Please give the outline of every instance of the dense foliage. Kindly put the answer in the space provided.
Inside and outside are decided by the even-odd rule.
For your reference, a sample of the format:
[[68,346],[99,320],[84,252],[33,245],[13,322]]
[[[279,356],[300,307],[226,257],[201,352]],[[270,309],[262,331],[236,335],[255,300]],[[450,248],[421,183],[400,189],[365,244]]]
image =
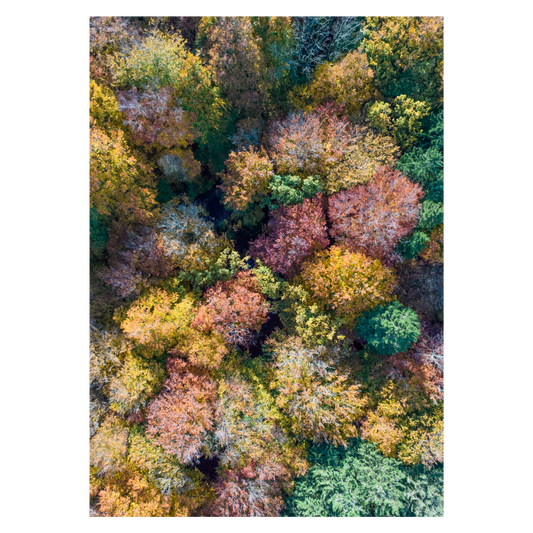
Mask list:
[[117,517],[443,516],[444,443],[443,268],[443,23],[440,17],[92,17],[90,23],[90,376],[90,516]]
[[419,201],[423,194],[422,189],[397,172],[385,167],[378,167],[370,183],[337,193],[330,198],[328,214],[331,224],[331,233],[338,243],[342,244],[353,250],[357,250],[382,260],[389,259],[398,241],[409,234],[418,223],[420,216]]
[[358,321],[356,325],[356,334],[366,340],[367,347],[383,355],[393,355],[400,352],[404,352],[416,342],[420,334],[420,327],[418,318],[415,312],[408,308],[403,307],[399,302],[395,300],[386,306],[377,306],[363,315]]
[[275,272],[285,274],[295,270],[312,252],[328,246],[329,242],[327,235],[325,216],[322,207],[322,197],[320,192],[313,200],[305,199],[302,204],[290,206],[283,206],[273,212],[267,228],[266,235],[261,236],[250,244],[250,252],[253,257],[260,259]]
[[442,468],[427,472],[420,468],[404,467],[397,461],[385,458],[378,453],[372,444],[357,439],[352,441],[346,449],[326,445],[316,446],[311,450],[310,459],[313,464],[304,477],[297,480],[294,493],[288,501],[287,516],[343,517],[368,516],[441,516],[443,511]]

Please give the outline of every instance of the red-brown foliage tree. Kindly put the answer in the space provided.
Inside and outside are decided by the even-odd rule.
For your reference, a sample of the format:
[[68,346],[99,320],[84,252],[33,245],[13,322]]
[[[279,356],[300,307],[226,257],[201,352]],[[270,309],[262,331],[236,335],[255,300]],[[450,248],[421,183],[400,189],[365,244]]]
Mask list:
[[250,117],[260,117],[264,109],[267,96],[266,88],[263,80],[265,64],[257,38],[253,33],[252,23],[249,17],[204,17],[198,30],[198,40],[202,43],[201,52],[205,57],[226,97],[237,109],[241,118]]
[[100,272],[100,277],[115,290],[118,296],[124,298],[135,292],[138,283],[151,277],[162,278],[167,277],[172,271],[172,260],[164,252],[151,228],[145,227],[138,227],[134,233],[125,225],[113,224],[108,243],[109,267]]
[[202,455],[208,432],[212,430],[214,417],[214,402],[216,398],[216,386],[205,370],[190,366],[182,360],[176,358],[168,360],[167,367],[170,377],[166,380],[162,392],[147,406],[147,431],[167,453],[175,454],[181,463],[192,463]]
[[129,90],[118,91],[119,108],[125,115],[126,119],[125,123],[130,129],[132,138],[135,142],[158,150],[171,148],[172,155],[178,158],[182,176],[187,180],[191,180],[200,174],[201,166],[199,162],[195,160],[190,147],[194,139],[194,131],[193,124],[196,117],[176,105],[176,93],[170,86],[154,90],[150,89],[140,93],[135,86]]
[[271,156],[275,164],[278,174],[296,174],[305,177],[316,174],[324,176],[334,163],[341,159],[346,148],[355,142],[355,132],[346,118],[337,118],[334,106],[328,104],[318,108],[314,113],[295,112],[291,113],[284,120],[273,123],[270,133]]
[[305,199],[303,203],[290,206],[282,206],[272,212],[266,233],[250,244],[250,252],[253,257],[260,259],[275,272],[283,274],[293,271],[314,251],[327,247],[329,243],[324,212],[322,208],[322,196],[319,192],[313,199]]
[[231,470],[226,470],[217,483],[215,489],[218,498],[211,511],[214,516],[245,517],[268,517],[279,516],[284,506],[280,483],[277,478],[281,473],[281,465],[269,461],[261,465],[249,464],[244,467]]
[[336,194],[331,197],[329,203],[328,216],[331,223],[331,235],[340,243],[344,244],[354,251],[359,251],[382,260],[390,258],[398,240],[408,235],[418,223],[420,211],[419,201],[423,195],[421,187],[411,182],[398,171],[394,171],[387,167],[378,167],[373,179],[368,183]]
[[175,105],[175,91],[169,87],[162,88],[155,90],[149,89],[140,93],[135,86],[131,89],[118,91],[119,108],[126,116],[126,124],[130,127],[133,139],[137,142],[148,145],[155,143],[167,148],[192,142],[193,138],[192,124],[195,119],[181,108]]
[[268,311],[270,307],[263,296],[259,291],[256,280],[249,271],[240,271],[234,279],[216,285],[207,290],[205,295],[206,304],[200,307],[192,326],[202,331],[216,330],[223,336],[226,343],[235,346],[250,346],[254,340],[254,331],[258,332],[267,319]]

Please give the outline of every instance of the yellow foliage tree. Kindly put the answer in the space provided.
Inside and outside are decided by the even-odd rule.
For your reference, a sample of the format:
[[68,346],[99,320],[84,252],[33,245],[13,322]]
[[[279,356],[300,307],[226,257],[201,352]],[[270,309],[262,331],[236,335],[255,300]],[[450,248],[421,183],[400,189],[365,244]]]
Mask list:
[[394,275],[392,270],[383,266],[379,260],[373,260],[360,253],[350,251],[340,246],[334,246],[327,250],[319,251],[309,260],[304,263],[300,276],[303,286],[309,293],[313,301],[322,309],[326,311],[332,309],[334,314],[345,319],[347,325],[352,325],[356,318],[366,310],[378,305],[392,300],[395,283]]
[[178,295],[159,289],[154,289],[134,302],[128,310],[125,317],[120,326],[128,338],[132,339],[142,346],[144,354],[148,356],[160,354],[164,351],[175,346],[181,334],[187,330],[194,314],[194,300],[189,295],[180,301]]

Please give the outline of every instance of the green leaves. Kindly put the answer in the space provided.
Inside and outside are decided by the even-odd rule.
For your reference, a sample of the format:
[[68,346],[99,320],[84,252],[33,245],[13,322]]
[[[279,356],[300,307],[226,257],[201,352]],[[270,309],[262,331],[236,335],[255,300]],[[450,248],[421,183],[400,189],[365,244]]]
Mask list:
[[416,101],[401,94],[393,100],[392,105],[382,101],[375,102],[370,108],[368,114],[368,121],[379,133],[392,135],[402,148],[407,149],[415,145],[422,132],[422,119],[429,114],[430,107],[425,101]]
[[382,355],[392,355],[407,350],[417,341],[420,334],[420,325],[418,317],[414,311],[402,305],[396,300],[385,306],[379,306],[374,308],[366,313],[356,322],[355,329],[358,335],[367,340],[367,347],[372,350]]
[[431,231],[434,227],[443,222],[444,211],[442,203],[437,203],[430,200],[425,200],[427,201],[422,202],[421,207],[420,219],[418,224],[418,228],[424,230]]
[[[310,461],[315,464],[307,471],[305,476],[297,480],[294,492],[287,502],[287,509],[290,517],[315,517],[328,518],[339,517],[357,520],[363,518],[382,516],[401,516],[414,510],[426,509],[429,505],[428,498],[424,498],[424,491],[428,484],[427,478],[418,480],[419,471],[405,469],[398,461],[387,459],[377,453],[374,445],[365,441],[354,439],[345,450],[331,446],[314,446],[309,456]],[[446,511],[442,504],[443,497],[437,488],[431,492],[430,498],[435,499],[441,497],[439,510]]]
[[282,205],[288,205],[301,204],[306,198],[310,198],[316,195],[317,193],[322,192],[322,188],[319,176],[312,176],[302,179],[301,177],[289,175],[281,176],[274,174],[269,185],[270,193],[268,197],[262,201],[261,206],[266,205],[271,209],[275,209]]
[[423,468],[404,467],[396,460],[385,458],[377,452],[374,444],[354,438],[346,449],[329,445],[314,446],[311,450],[309,457],[312,466],[305,475],[297,480],[294,492],[287,502],[287,516],[314,516],[318,517],[349,516],[443,516],[443,467],[436,468],[429,472]]

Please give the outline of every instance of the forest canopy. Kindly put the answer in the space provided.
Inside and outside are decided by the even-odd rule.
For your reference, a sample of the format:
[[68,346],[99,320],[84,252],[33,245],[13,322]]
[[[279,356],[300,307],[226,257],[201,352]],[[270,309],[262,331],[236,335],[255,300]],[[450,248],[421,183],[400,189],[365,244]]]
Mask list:
[[92,17],[89,22],[90,260],[90,515],[94,517],[203,516],[225,517],[443,516],[444,418],[443,288],[444,208],[443,17],[271,17]]

